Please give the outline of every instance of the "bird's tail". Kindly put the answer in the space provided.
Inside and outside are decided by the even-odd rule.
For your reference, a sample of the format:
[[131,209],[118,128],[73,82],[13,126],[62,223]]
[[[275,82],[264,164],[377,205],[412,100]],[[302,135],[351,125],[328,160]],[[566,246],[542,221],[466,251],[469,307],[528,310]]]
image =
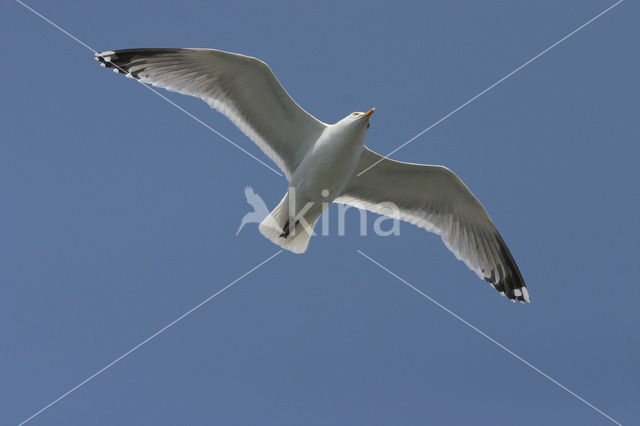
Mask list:
[[[298,222],[292,223],[287,227],[289,220],[289,196],[287,194],[262,222],[259,226],[259,230],[263,235],[274,243],[285,249],[297,254],[304,253],[307,249],[311,237],[313,233],[313,229],[321,213],[311,212]],[[303,222],[308,224],[307,226]]]

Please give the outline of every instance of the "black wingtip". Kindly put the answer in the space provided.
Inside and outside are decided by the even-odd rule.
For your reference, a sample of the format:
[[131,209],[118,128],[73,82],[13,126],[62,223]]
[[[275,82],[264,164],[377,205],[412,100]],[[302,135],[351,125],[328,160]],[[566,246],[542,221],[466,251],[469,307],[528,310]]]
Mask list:
[[491,275],[484,279],[492,284],[497,291],[506,296],[514,302],[519,301],[523,303],[530,303],[530,295],[517,265],[504,241],[500,235],[496,233],[496,238],[499,243],[500,249],[500,258],[503,264],[500,267],[500,276],[499,281],[494,271],[491,271]]
[[513,283],[512,277],[508,277],[503,280],[497,281],[488,277],[485,277],[485,280],[491,284],[498,292],[509,299],[514,302],[517,301],[524,303],[530,303],[530,298],[529,293],[527,288],[523,283],[519,286]]
[[103,67],[112,69],[115,73],[123,74],[127,77],[131,78],[140,79],[139,72],[142,70],[136,70],[136,72],[130,72],[131,60],[133,56],[133,52],[121,51],[104,51],[94,55],[96,60],[99,61],[100,65]]

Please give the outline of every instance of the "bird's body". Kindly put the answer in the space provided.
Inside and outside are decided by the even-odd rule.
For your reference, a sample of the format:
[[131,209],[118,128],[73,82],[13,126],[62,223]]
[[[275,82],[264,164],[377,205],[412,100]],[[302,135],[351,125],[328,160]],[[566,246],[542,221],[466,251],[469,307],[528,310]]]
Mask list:
[[[529,301],[529,295],[519,270],[507,247],[483,206],[459,178],[446,167],[398,162],[381,156],[363,145],[373,109],[365,113],[352,113],[331,126],[319,121],[293,101],[264,62],[247,56],[211,49],[130,49],[104,52],[95,55],[102,65],[141,81],[181,93],[199,97],[226,116],[250,138],[282,169],[289,180],[289,189],[279,204],[260,224],[261,233],[275,243],[297,254],[306,251],[316,221],[331,202],[345,203],[407,221],[439,235],[447,247],[474,272],[512,300]],[[396,208],[389,210],[390,202]]]
[[[364,114],[356,116],[351,115],[335,124],[327,126],[319,138],[314,142],[312,147],[307,153],[293,175],[289,186],[295,187],[299,196],[305,195],[311,197],[311,201],[319,201],[323,190],[329,191],[329,195],[323,198],[325,202],[331,202],[341,193],[352,176],[363,149],[366,131],[364,123],[357,121]],[[368,120],[368,115],[367,117],[362,120]]]
[[[296,188],[297,203],[296,211],[303,207],[306,202],[331,203],[344,189],[349,180],[353,175],[364,145],[365,133],[363,122],[358,121],[362,115],[357,116],[351,116],[333,125],[329,125],[315,142],[304,158],[291,179],[290,186]],[[362,120],[369,120],[368,116]],[[322,195],[325,190],[326,196]]]
[[354,173],[363,149],[366,132],[373,109],[365,113],[353,113],[333,125],[327,125],[317,140],[313,142],[291,177],[288,192],[272,213],[259,227],[263,235],[282,247],[296,253],[303,253],[307,248],[315,224],[322,213],[344,190]]

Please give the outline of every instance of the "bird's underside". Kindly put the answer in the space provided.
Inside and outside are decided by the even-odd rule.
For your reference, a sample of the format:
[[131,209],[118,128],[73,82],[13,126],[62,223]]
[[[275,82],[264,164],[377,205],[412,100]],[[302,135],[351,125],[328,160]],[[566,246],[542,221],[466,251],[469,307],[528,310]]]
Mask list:
[[[293,101],[265,63],[255,58],[211,49],[132,49],[102,52],[95,57],[104,66],[148,84],[200,98],[227,117],[282,169],[289,180],[317,140],[331,126],[319,121]],[[387,159],[364,147],[351,178],[335,201],[406,221],[440,235],[446,246],[475,273],[513,301],[529,302],[529,294],[519,270],[509,250],[483,206],[460,179],[446,167],[406,163]],[[282,245],[293,236],[283,222],[270,240]],[[393,203],[398,209],[390,210],[387,203]],[[300,251],[306,250],[305,243]]]

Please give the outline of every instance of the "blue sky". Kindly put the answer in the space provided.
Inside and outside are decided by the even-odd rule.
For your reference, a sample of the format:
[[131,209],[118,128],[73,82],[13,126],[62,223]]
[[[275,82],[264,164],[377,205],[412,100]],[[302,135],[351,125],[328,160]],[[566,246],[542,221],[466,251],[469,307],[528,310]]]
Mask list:
[[[607,419],[485,339],[355,252],[358,248],[624,424],[640,422],[640,355],[638,299],[640,178],[637,121],[639,102],[638,3],[623,3],[394,155],[399,160],[446,165],[457,173],[486,206],[519,265],[532,297],[531,305],[510,304],[453,257],[436,236],[404,223],[399,237],[358,236],[358,213],[350,212],[346,236],[315,237],[305,255],[283,253],[34,419],[31,424],[521,424],[608,424]],[[90,52],[18,4],[4,1],[0,7],[3,69],[0,156],[0,324],[3,345],[0,368],[0,424],[17,424],[278,250],[251,225],[234,235],[247,207],[242,189],[250,184],[272,208],[286,191],[286,181],[134,82],[98,67]],[[259,57],[268,63],[293,98],[324,122],[334,122],[351,112],[376,107],[366,144],[378,152],[387,153],[612,4],[605,1],[557,2],[452,2],[430,3],[327,2],[320,4],[239,2],[37,2],[28,4],[97,50],[139,47],[212,47]],[[225,118],[197,99],[163,93],[261,159],[269,160]]]

